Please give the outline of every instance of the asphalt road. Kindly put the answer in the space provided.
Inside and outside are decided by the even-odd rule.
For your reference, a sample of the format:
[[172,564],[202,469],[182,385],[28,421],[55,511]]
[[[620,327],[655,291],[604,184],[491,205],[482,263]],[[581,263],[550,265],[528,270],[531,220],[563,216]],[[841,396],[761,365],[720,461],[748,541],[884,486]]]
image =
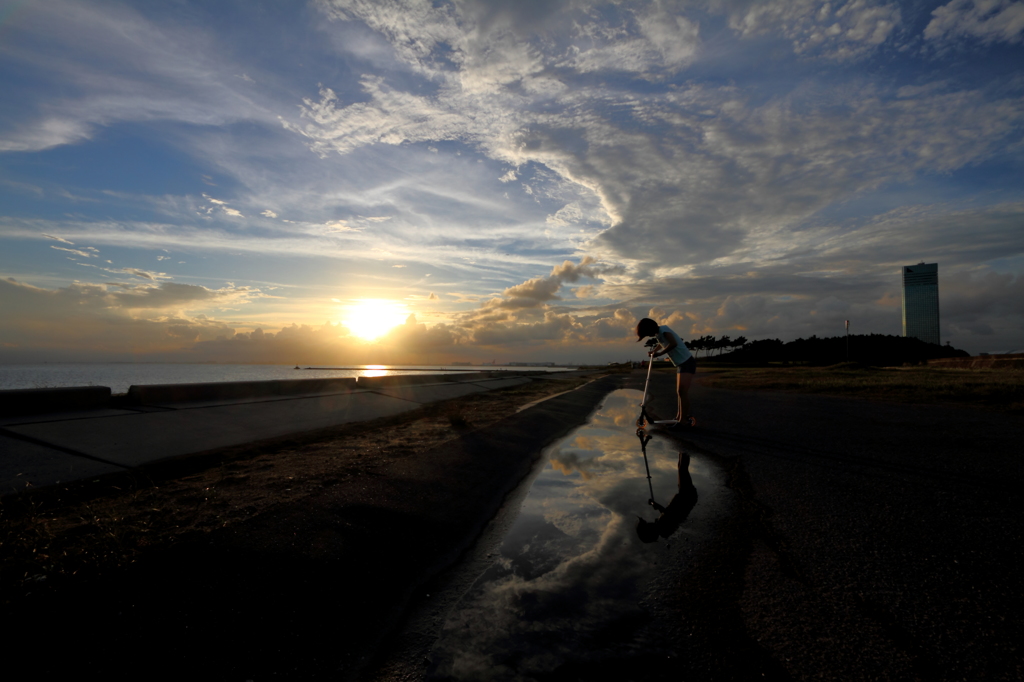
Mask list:
[[[679,436],[683,446],[716,458],[730,472],[739,503],[735,514],[676,588],[677,636],[684,643],[676,679],[745,679],[762,676],[798,679],[887,680],[1024,680],[1024,524],[1020,494],[1024,468],[1024,419],[981,411],[766,392],[744,392],[696,387],[691,396],[699,427]],[[664,414],[672,410],[672,377],[659,377],[654,391]]]

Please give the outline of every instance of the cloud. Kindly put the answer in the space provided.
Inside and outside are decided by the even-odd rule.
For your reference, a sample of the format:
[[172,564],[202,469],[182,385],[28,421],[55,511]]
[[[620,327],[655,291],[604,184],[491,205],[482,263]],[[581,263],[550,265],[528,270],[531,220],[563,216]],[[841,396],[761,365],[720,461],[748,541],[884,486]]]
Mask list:
[[[481,344],[497,353],[504,337],[510,353],[617,353],[635,318],[656,307],[688,334],[743,331],[748,336],[822,333],[847,314],[865,329],[893,330],[893,267],[922,259],[941,262],[945,292],[976,290],[996,298],[954,329],[966,340],[989,328],[994,339],[1010,338],[1012,324],[997,318],[1012,287],[969,283],[1020,268],[1019,206],[1008,203],[1024,114],[1019,78],[985,75],[989,63],[949,51],[908,50],[926,44],[1020,45],[1019,2],[950,2],[929,13],[885,0],[761,2],[431,2],[427,0],[323,0],[314,4],[327,19],[314,30],[338,51],[295,70],[263,71],[212,30],[149,7],[55,1],[30,8],[27,21],[0,51],[46,94],[13,101],[0,144],[25,151],[93,139],[81,152],[107,151],[126,121],[138,121],[199,164],[186,177],[220,186],[218,199],[206,194],[147,196],[116,188],[94,193],[104,204],[68,206],[70,191],[45,186],[18,201],[53,200],[46,218],[0,217],[5,246],[24,239],[49,244],[76,258],[80,273],[156,286],[171,279],[166,273],[103,264],[94,248],[147,249],[139,263],[150,263],[156,249],[190,252],[189,264],[215,279],[221,259],[269,253],[310,281],[313,259],[334,259],[349,278],[373,271],[373,282],[402,291],[418,291],[408,278],[431,277],[433,310],[419,314],[428,327],[440,319],[461,353]],[[252,352],[295,319],[282,312],[257,318],[265,339],[244,338]],[[138,305],[175,298],[160,289],[133,293]],[[210,296],[193,304],[217,306],[223,299]],[[107,301],[122,309],[112,284]]]
[[370,345],[350,336],[344,325],[327,323],[320,327],[292,323],[274,332],[258,327],[252,331],[236,331],[232,325],[199,312],[219,307],[240,306],[265,296],[253,287],[229,285],[218,289],[173,282],[154,284],[109,283],[93,284],[78,283],[52,289],[37,287],[10,278],[0,280],[0,346],[18,350],[25,359],[54,358],[103,358],[146,357],[158,360],[275,363],[385,362],[392,363],[430,361],[432,352],[440,362],[455,343],[457,337],[453,327],[442,323],[428,327],[411,315],[385,338]]
[[581,73],[625,71],[653,77],[653,73],[661,69],[676,70],[690,63],[700,49],[699,24],[679,15],[673,15],[657,4],[641,9],[637,7],[630,12],[623,13],[625,18],[620,25],[591,21],[578,26],[576,43],[565,58],[558,62],[558,66],[571,68]]
[[357,232],[361,229],[349,225],[347,221],[343,220],[335,220],[323,224],[322,227],[328,232]]
[[[425,22],[422,32],[415,32],[394,3],[374,8],[362,2],[325,3],[329,16],[362,22],[388,39],[397,57],[437,84],[426,92],[399,89],[380,76],[363,78],[361,99],[345,105],[333,89],[323,88],[319,101],[305,100],[302,109],[307,125],[285,127],[303,136],[315,152],[347,155],[372,147],[455,141],[474,146],[489,158],[520,169],[532,164],[553,171],[553,177],[592,197],[600,220],[570,200],[548,216],[550,230],[569,230],[584,220],[605,232],[568,239],[600,258],[663,273],[711,261],[772,257],[820,211],[892,183],[909,182],[919,173],[952,172],[1003,154],[1024,121],[1024,99],[1001,89],[981,87],[889,88],[865,82],[803,83],[789,92],[743,92],[732,86],[690,84],[642,95],[578,80],[579,72],[553,44],[508,19],[481,24],[480,14],[445,5],[416,4],[410,15]],[[887,40],[902,22],[899,7],[890,3],[856,0],[832,5],[817,2],[716,4],[736,31],[749,37],[781,31],[792,39],[798,52],[840,60],[859,58]],[[521,58],[503,57],[509,72],[488,72],[477,40],[504,32],[529,42]],[[595,14],[585,35],[614,35],[625,27]],[[629,4],[628,31],[638,31],[642,9]],[[541,88],[538,79],[561,79],[572,88]],[[548,20],[576,16],[559,6]],[[531,191],[544,188],[544,181],[529,183]],[[751,253],[753,243],[763,247],[761,254]]]
[[204,309],[214,303],[220,305],[237,304],[250,300],[259,295],[259,290],[249,287],[237,287],[231,286],[220,289],[210,289],[201,286],[170,282],[163,282],[156,286],[122,286],[122,291],[111,294],[112,299],[121,307],[132,309],[195,308],[200,303]]
[[576,282],[582,277],[595,277],[599,273],[604,271],[605,267],[595,266],[594,258],[586,257],[578,264],[567,261],[553,268],[549,276],[532,279],[504,290],[501,297],[490,300],[486,307],[491,308],[519,309],[536,307],[557,298],[557,293],[564,282]]
[[49,239],[54,240],[70,245],[74,245],[74,242],[68,240],[64,238],[57,236],[50,235],[45,233],[41,233],[43,237]]
[[898,4],[865,0],[853,0],[834,2],[815,0],[771,0],[757,3],[735,2],[719,3],[729,11],[728,25],[745,37],[768,35],[780,35],[791,41],[794,52],[801,55],[819,55],[828,59],[840,61],[863,58],[891,37],[903,20]]
[[0,151],[36,151],[92,139],[96,128],[122,121],[174,120],[199,125],[216,125],[241,120],[274,121],[266,107],[252,101],[247,85],[232,76],[231,56],[219,48],[213,32],[198,25],[183,25],[166,16],[153,21],[126,5],[57,1],[33,4],[18,15],[18,31],[8,34],[2,48],[5,59],[42,84],[59,83],[61,94],[34,108],[22,107],[20,119],[0,137]]
[[86,258],[97,257],[98,255],[95,249],[89,251],[77,249],[72,249],[51,245],[50,248],[74,254],[78,256]]
[[167,276],[163,273],[157,273],[136,268],[132,268],[124,268],[117,270],[113,270],[116,272],[123,272],[146,280],[155,281],[159,278]]
[[185,351],[193,357],[228,362],[364,363],[369,362],[391,364],[429,361],[430,357],[442,357],[455,344],[455,336],[448,325],[440,324],[430,327],[417,321],[415,315],[410,315],[405,323],[394,328],[382,339],[369,344],[351,336],[343,324],[326,323],[321,327],[293,324],[284,327],[275,333],[265,331],[261,328],[194,344]]
[[959,38],[974,38],[985,44],[998,42],[1013,43],[1020,43],[1024,37],[1024,3],[1010,0],[953,0],[932,11],[932,18],[924,30],[924,36],[927,40],[949,43]]
[[[188,304],[209,300],[209,294],[202,295],[184,285],[163,284],[157,287],[132,288],[125,285],[75,284],[55,289],[38,288],[9,278],[0,280],[0,316],[4,321],[0,334],[4,342],[29,353],[52,353],[48,357],[122,357],[139,353],[156,353],[181,348],[183,343],[233,332],[226,324],[201,315],[186,316],[179,310]],[[140,314],[135,308],[151,309],[145,314]]]
[[229,216],[236,218],[244,218],[244,215],[237,209],[228,206],[226,201],[215,199],[204,193],[202,196],[211,206],[206,208],[205,213],[208,215],[214,211],[214,209],[220,209],[221,212]]

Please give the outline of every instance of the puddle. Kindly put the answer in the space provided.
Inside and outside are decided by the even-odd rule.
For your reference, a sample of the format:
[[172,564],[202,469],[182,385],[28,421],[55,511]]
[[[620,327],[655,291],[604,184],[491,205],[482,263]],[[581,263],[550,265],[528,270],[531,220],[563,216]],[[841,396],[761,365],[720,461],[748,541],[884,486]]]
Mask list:
[[[428,680],[526,680],[542,678],[573,662],[597,658],[615,649],[631,654],[645,649],[643,626],[651,620],[646,604],[658,598],[649,593],[652,582],[670,561],[676,571],[686,553],[669,551],[669,545],[687,541],[687,536],[702,532],[723,489],[721,472],[696,454],[685,457],[681,486],[678,466],[680,445],[655,435],[646,445],[651,480],[649,489],[640,442],[634,431],[641,391],[619,390],[609,394],[591,421],[548,449],[517,516],[491,551],[488,565],[449,613],[429,657]],[[653,489],[655,502],[671,509],[679,524],[669,536],[648,544],[641,541],[637,531],[638,516],[652,522],[661,515],[647,503]],[[696,503],[683,520],[692,498],[689,480],[696,490]]]

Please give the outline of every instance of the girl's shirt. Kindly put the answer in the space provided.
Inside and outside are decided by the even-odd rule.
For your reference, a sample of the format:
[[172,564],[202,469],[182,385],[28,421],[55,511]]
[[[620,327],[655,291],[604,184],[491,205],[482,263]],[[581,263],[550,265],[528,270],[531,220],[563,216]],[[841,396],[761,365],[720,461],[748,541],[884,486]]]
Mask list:
[[680,366],[692,357],[690,350],[685,345],[681,337],[668,327],[669,326],[659,326],[656,338],[663,348],[669,344],[669,337],[665,335],[668,333],[676,338],[677,346],[666,354],[674,366]]

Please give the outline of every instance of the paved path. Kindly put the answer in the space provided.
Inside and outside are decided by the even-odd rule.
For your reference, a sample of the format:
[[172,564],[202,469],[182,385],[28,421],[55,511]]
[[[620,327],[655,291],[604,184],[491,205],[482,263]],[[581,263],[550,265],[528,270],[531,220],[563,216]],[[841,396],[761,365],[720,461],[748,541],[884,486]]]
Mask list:
[[397,415],[437,401],[580,372],[494,378],[485,376],[441,375],[431,380],[422,376],[379,377],[337,392],[289,396],[247,397],[179,403],[156,402],[133,409],[109,409],[0,418],[0,495],[105,475],[210,450],[339,425]]
[[[1024,518],[1020,495],[1024,480],[1024,419],[980,411],[931,406],[897,405],[806,395],[696,388],[691,395],[700,427],[679,437],[685,445],[717,457],[734,472],[734,487],[743,499],[743,519],[732,526],[718,563],[710,560],[698,580],[719,602],[698,607],[681,635],[706,643],[692,650],[693,672],[704,679],[787,674],[796,679],[1024,679]],[[671,409],[669,377],[655,384],[661,410]],[[691,605],[701,598],[690,593]]]

